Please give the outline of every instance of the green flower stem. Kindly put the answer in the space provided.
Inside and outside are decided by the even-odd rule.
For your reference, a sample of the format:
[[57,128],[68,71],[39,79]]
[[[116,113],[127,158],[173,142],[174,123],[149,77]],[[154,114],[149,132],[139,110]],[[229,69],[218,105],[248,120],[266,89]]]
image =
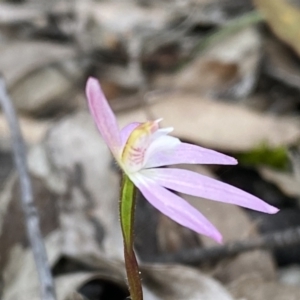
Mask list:
[[126,174],[124,173],[123,178],[120,205],[120,219],[123,237],[124,245],[124,250],[125,264],[127,275],[130,294],[132,300],[142,300],[143,296],[140,275],[136,258],[135,253],[133,248],[134,232],[134,223],[135,201],[135,186]]

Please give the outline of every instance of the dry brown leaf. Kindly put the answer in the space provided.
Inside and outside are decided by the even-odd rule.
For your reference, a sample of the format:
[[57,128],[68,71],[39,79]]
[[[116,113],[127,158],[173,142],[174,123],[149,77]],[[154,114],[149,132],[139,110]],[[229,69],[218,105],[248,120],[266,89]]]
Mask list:
[[246,277],[236,281],[235,283],[229,286],[229,288],[233,295],[239,299],[256,300],[296,300],[300,299],[300,288],[297,286],[285,285],[274,281],[272,282],[267,282],[263,280],[259,277]]
[[[23,246],[28,244],[26,229],[24,225],[24,217],[20,202],[20,188],[17,176],[13,173],[3,185],[3,191],[0,196],[1,197],[0,206],[1,215],[0,224],[0,254],[1,258],[0,263],[0,270],[4,272],[6,271],[6,267],[8,263],[8,258],[11,254],[11,250],[15,247],[22,245]],[[42,234],[46,236],[54,231],[59,227],[58,222],[57,200],[55,194],[45,187],[42,181],[36,178],[32,177],[32,183],[36,207],[39,213],[42,230]]]
[[[42,141],[44,137],[46,132],[49,128],[51,123],[46,121],[38,121],[33,119],[20,116],[19,119],[20,124],[24,139],[27,144],[36,144]],[[11,142],[10,132],[8,126],[7,121],[4,115],[0,113],[0,141],[1,149],[5,150],[10,148]]]
[[289,45],[300,55],[300,9],[297,3],[290,0],[277,0],[273,1],[267,0],[255,0],[254,2],[259,11],[265,16],[267,22],[277,36]]
[[[8,300],[29,300],[27,299],[35,300],[40,300],[39,287],[39,283],[35,264],[33,258],[31,249],[22,247],[21,245],[16,245],[10,250],[10,255],[7,262],[6,267],[3,271],[3,280],[4,284],[3,289],[3,299]],[[57,231],[53,231],[45,240],[48,255],[51,265],[55,263],[61,254],[61,232]]]
[[[8,265],[4,273],[4,288],[3,299],[8,300],[18,299],[19,300],[36,300],[40,299],[39,290],[39,283],[37,279],[37,275],[31,251],[30,249],[24,249],[20,246],[16,246],[11,250],[11,254],[8,263]],[[58,300],[76,300],[78,296],[76,292],[84,285],[90,281],[95,279],[108,281],[113,283],[126,291],[125,277],[123,273],[123,265],[120,263],[117,264],[105,257],[101,259],[97,258],[96,264],[90,264],[93,268],[98,267],[100,271],[88,272],[76,272],[72,274],[57,276],[55,280],[56,291]],[[62,232],[56,231],[46,238],[47,251],[52,265],[62,254],[60,245],[63,240]]]
[[[140,38],[141,34],[145,36],[145,40],[150,35],[163,29],[172,18],[169,10],[163,9],[154,4],[146,7],[141,6],[131,1],[121,2],[101,1],[103,2],[87,1],[78,1],[75,9],[76,9],[78,19],[77,22],[85,34],[83,36],[79,36],[80,42],[84,48],[97,48],[109,50],[114,50],[121,44],[126,43],[134,38]],[[133,35],[137,28],[143,28],[145,32],[139,31],[137,35]]]
[[73,294],[66,299],[64,300],[89,300],[80,294],[76,292],[74,292]]
[[109,281],[113,283],[126,291],[126,285],[124,280],[120,281],[116,281],[114,274],[114,270],[107,270],[100,272],[81,272],[59,276],[56,278],[55,283],[56,283],[58,299],[61,300],[82,300],[86,299],[81,295],[76,292],[84,285],[90,281],[95,280],[95,279]]
[[284,45],[278,41],[272,39],[268,39],[265,44],[266,58],[265,67],[266,65],[266,71],[268,75],[281,81],[290,86],[300,89],[300,71],[295,56],[291,55],[291,51]]
[[285,194],[291,197],[300,197],[300,184],[298,179],[293,175],[289,173],[280,171],[264,166],[265,167],[259,167],[258,170],[261,176],[266,180],[273,183],[278,186],[279,189]]
[[55,62],[65,61],[75,56],[75,51],[70,47],[48,42],[26,41],[16,42],[6,44],[2,44],[0,48],[0,68],[7,82],[9,88],[11,88],[20,80],[34,71]]
[[153,265],[141,266],[143,282],[154,295],[160,300],[180,300],[184,299],[219,300],[233,300],[233,298],[222,285],[212,278],[192,268],[176,265],[157,265]]
[[265,144],[271,147],[276,147],[280,145],[288,145],[296,142],[300,137],[300,128],[298,122],[289,118],[267,115],[256,112],[248,108],[232,104],[202,98],[198,95],[179,93],[175,93],[157,97],[156,103],[145,107],[128,112],[118,114],[119,123],[123,126],[134,121],[143,121],[150,119],[163,118],[162,126],[170,126],[174,127],[174,135],[186,140],[208,147],[226,151],[247,151]]
[[300,266],[296,264],[292,264],[294,265],[290,265],[283,267],[281,267],[278,273],[279,282],[287,285],[298,286],[300,286]]
[[[72,97],[74,90],[75,83],[82,77],[82,68],[79,67],[75,59],[76,52],[73,48],[55,43],[47,42],[21,41],[23,42],[14,42],[5,44],[0,47],[0,69],[3,73],[16,108],[26,113],[44,115],[59,109],[61,110],[76,106],[76,98]],[[54,64],[59,65],[60,69],[56,68]]]
[[[230,0],[191,0],[193,1],[178,2],[181,7],[179,5],[179,9],[188,8],[186,13],[191,17],[194,17],[196,24],[211,26],[212,25],[218,25],[223,24],[251,10],[252,9],[251,0],[244,0],[240,1]],[[193,12],[193,14],[190,13]]]
[[25,5],[5,3],[0,3],[0,23],[1,25],[5,25],[10,24],[8,25],[24,22],[32,22],[33,20],[37,20],[41,19],[41,11],[36,8],[36,7]]
[[245,97],[252,91],[256,83],[258,69],[261,56],[261,39],[258,31],[251,27],[240,31],[234,34],[225,40],[222,40],[208,47],[204,53],[200,53],[190,64],[177,73],[170,75],[158,75],[153,84],[158,88],[173,87],[192,92],[199,92],[218,96]]
[[101,28],[113,32],[117,34],[129,34],[138,26],[143,25],[153,30],[157,30],[163,28],[172,16],[170,16],[169,11],[165,10],[160,7],[155,5],[151,5],[147,7],[140,6],[135,3],[130,1],[114,3],[114,2],[107,1],[105,2],[94,2],[92,6],[89,7],[90,12]]
[[27,76],[11,89],[11,96],[14,102],[16,108],[24,113],[42,117],[52,115],[55,113],[61,114],[78,106],[79,104],[76,97],[75,98],[76,90],[75,85],[82,75],[82,70],[76,69],[75,65],[73,65],[73,72],[72,76],[69,76],[59,70],[55,67],[46,67]]

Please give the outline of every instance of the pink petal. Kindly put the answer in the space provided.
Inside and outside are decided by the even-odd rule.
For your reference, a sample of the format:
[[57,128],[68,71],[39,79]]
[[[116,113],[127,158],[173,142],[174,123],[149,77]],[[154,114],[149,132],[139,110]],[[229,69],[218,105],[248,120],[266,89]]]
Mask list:
[[150,168],[169,165],[180,164],[216,164],[233,165],[237,164],[237,160],[231,157],[209,149],[186,143],[181,143],[171,151],[162,151],[154,153],[148,160],[144,168]]
[[163,168],[161,169],[151,169],[142,171],[143,175],[152,178],[158,184],[170,189],[180,192],[213,200],[237,205],[259,211],[272,214],[278,212],[278,209],[270,205],[258,198],[239,189],[227,184],[191,171],[179,169],[168,168]]
[[115,116],[108,103],[102,91],[99,83],[97,79],[90,77],[87,82],[86,89],[86,93],[88,101],[90,111],[97,126],[103,138],[108,146],[115,155],[119,152],[121,145],[121,139],[119,130]]
[[141,178],[137,179],[136,177],[132,179],[133,181],[147,200],[156,208],[161,212],[176,222],[196,232],[210,237],[220,243],[222,240],[222,236],[214,226],[196,209],[189,204],[183,199],[164,188],[160,186],[156,183],[150,179],[145,178]]
[[122,144],[122,148],[124,147],[130,135],[134,129],[138,127],[141,123],[137,122],[134,122],[129,124],[124,127],[123,128],[120,133],[121,137]]

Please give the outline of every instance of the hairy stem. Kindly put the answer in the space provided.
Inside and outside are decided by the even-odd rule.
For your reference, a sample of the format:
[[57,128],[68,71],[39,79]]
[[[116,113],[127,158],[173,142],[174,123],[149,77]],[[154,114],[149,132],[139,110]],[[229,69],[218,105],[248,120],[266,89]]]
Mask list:
[[133,248],[134,232],[134,224],[135,202],[135,189],[134,185],[126,174],[124,174],[123,177],[120,205],[120,219],[123,237],[124,243],[124,252],[125,264],[127,275],[130,294],[132,300],[142,300],[143,296],[140,275],[136,258],[135,253]]

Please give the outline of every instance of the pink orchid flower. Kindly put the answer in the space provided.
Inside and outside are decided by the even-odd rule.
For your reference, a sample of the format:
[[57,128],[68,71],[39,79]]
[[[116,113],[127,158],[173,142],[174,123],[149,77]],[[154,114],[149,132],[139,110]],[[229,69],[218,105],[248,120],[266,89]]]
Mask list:
[[178,223],[196,232],[210,237],[218,242],[222,242],[222,236],[214,226],[197,210],[180,197],[168,190],[170,189],[178,192],[222,202],[233,204],[259,211],[273,214],[279,210],[256,197],[230,185],[188,170],[173,168],[159,168],[165,166],[179,164],[212,164],[233,165],[237,164],[236,159],[209,149],[182,142],[177,138],[168,135],[174,128],[159,128],[159,120],[142,123],[132,123],[126,126],[120,131],[115,116],[106,99],[97,80],[89,77],[86,88],[86,93],[90,110],[98,129],[119,165],[148,201],[161,212]]

